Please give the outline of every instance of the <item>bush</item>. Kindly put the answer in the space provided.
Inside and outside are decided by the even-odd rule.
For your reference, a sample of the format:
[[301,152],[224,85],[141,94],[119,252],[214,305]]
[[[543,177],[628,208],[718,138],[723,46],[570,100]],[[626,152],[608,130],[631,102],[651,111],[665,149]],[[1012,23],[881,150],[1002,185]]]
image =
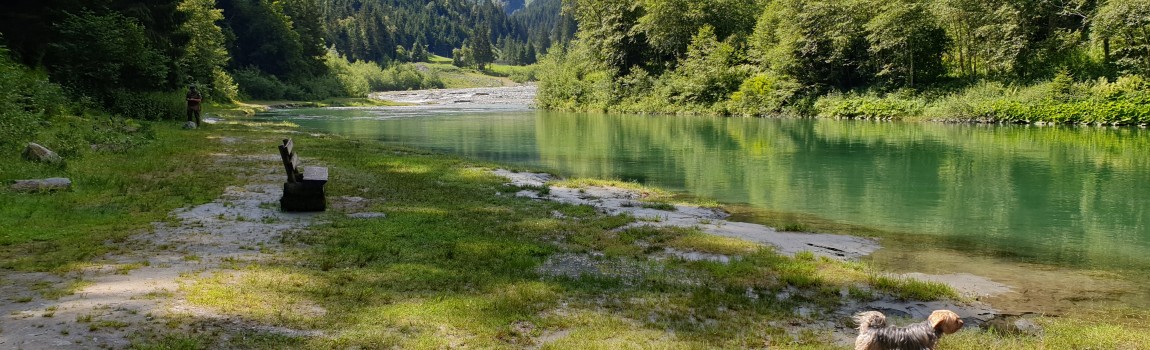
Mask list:
[[815,103],[814,110],[818,117],[832,118],[865,119],[902,119],[916,117],[921,115],[927,104],[924,99],[898,94],[890,94],[883,96],[871,94],[842,94],[837,93],[820,97]]
[[238,70],[234,73],[234,77],[239,88],[240,93],[249,98],[258,99],[275,100],[284,98],[289,87],[274,76],[265,74],[254,67],[250,67]]
[[732,113],[746,115],[757,116],[781,113],[787,108],[793,105],[801,88],[800,84],[784,76],[765,73],[756,75],[746,80],[740,85],[739,90],[732,94],[728,108]]
[[1036,123],[1080,123],[1126,125],[1145,124],[1150,122],[1150,85],[1143,78],[1136,76],[1124,76],[1111,83],[1104,79],[1088,82],[1076,82],[1061,75],[1051,81],[1023,88],[1009,87],[994,83],[977,85],[959,93],[944,97],[932,104],[925,114],[933,119],[974,120],[989,122]]
[[540,108],[564,110],[603,110],[618,97],[612,90],[614,85],[610,78],[611,74],[594,56],[593,49],[580,41],[574,41],[568,51],[563,48],[555,48],[539,63],[537,72],[540,82],[537,95],[537,103]]
[[43,74],[31,71],[9,59],[9,51],[0,45],[0,147],[6,148],[21,145],[32,140],[49,118],[63,113],[67,106],[67,100],[60,86],[49,82]]
[[181,91],[163,92],[145,92],[145,93],[116,90],[112,94],[109,112],[125,118],[145,120],[176,120],[184,118],[186,114],[185,92]]

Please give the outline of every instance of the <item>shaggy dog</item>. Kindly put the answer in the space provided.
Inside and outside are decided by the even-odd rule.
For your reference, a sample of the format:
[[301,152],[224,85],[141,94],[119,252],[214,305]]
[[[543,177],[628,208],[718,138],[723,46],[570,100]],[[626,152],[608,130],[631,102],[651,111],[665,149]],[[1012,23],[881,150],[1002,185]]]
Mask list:
[[859,325],[859,333],[855,343],[855,350],[919,350],[934,349],[938,341],[943,334],[953,334],[963,327],[964,322],[954,312],[947,310],[935,310],[926,321],[903,327],[887,327],[885,314],[875,311],[868,311],[857,314],[854,319]]

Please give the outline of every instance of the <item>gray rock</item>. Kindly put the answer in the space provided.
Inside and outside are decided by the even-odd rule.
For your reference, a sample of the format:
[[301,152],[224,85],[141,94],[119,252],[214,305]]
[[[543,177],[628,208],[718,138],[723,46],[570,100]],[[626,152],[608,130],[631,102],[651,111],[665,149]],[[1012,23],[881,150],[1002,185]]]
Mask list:
[[1002,315],[991,320],[981,325],[981,328],[993,331],[1000,334],[1021,335],[1039,337],[1044,336],[1044,328],[1031,319],[1038,315],[1032,314],[1024,315]]
[[27,160],[47,163],[54,164],[62,162],[63,160],[59,155],[43,146],[35,143],[29,143],[23,152],[22,157]]
[[63,191],[70,190],[72,185],[71,179],[65,178],[49,178],[46,179],[17,180],[10,188],[15,191],[22,192],[40,192]]
[[197,129],[197,125],[195,122],[191,121],[187,121],[183,126],[182,128],[185,129]]

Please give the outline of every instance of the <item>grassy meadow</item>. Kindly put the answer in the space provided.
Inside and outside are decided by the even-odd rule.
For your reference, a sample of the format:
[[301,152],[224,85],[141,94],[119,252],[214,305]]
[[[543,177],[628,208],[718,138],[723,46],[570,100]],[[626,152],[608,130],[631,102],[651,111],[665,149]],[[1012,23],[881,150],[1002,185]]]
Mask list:
[[[307,163],[330,167],[328,197],[357,196],[370,200],[365,211],[386,213],[384,218],[350,218],[336,208],[320,215],[317,225],[284,237],[285,250],[272,252],[276,258],[186,277],[182,288],[171,297],[247,322],[306,332],[307,336],[212,327],[184,327],[202,321],[191,317],[173,317],[166,328],[143,330],[133,349],[308,349],[389,348],[412,349],[467,348],[490,349],[701,349],[726,348],[837,349],[830,326],[852,326],[845,317],[832,316],[843,304],[888,296],[910,300],[955,298],[954,291],[939,285],[891,278],[862,263],[833,261],[808,254],[787,257],[748,242],[707,235],[691,228],[623,228],[633,217],[603,215],[593,208],[515,197],[518,188],[487,172],[501,165],[333,136],[296,133],[292,125],[226,122],[197,130],[181,130],[175,122],[141,124],[141,141],[124,150],[76,150],[61,167],[20,161],[17,151],[0,155],[0,178],[7,180],[60,176],[72,178],[75,188],[69,192],[22,194],[0,189],[0,267],[15,271],[43,271],[65,274],[106,253],[121,249],[126,237],[146,232],[173,209],[210,202],[229,185],[242,185],[243,179],[213,165],[213,156],[274,156],[273,140],[290,134]],[[1150,344],[1150,313],[1134,309],[1038,318],[1047,331],[1044,337],[1010,335],[969,329],[944,339],[940,349],[1016,348],[1021,349],[1101,348],[1138,349]],[[729,262],[683,260],[663,253],[669,249],[728,256]],[[658,189],[638,188],[654,194],[651,207],[673,200]],[[568,187],[612,183],[593,179],[565,180]],[[251,161],[250,167],[279,168],[280,163]]]

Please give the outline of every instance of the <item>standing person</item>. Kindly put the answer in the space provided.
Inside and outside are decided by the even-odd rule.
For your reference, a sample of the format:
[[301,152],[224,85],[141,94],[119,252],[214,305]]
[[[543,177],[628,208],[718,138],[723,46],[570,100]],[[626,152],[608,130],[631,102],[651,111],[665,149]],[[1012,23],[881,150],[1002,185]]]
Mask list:
[[201,105],[202,97],[195,86],[196,85],[189,85],[189,90],[186,95],[187,107],[187,120],[195,122],[197,127],[201,125]]

